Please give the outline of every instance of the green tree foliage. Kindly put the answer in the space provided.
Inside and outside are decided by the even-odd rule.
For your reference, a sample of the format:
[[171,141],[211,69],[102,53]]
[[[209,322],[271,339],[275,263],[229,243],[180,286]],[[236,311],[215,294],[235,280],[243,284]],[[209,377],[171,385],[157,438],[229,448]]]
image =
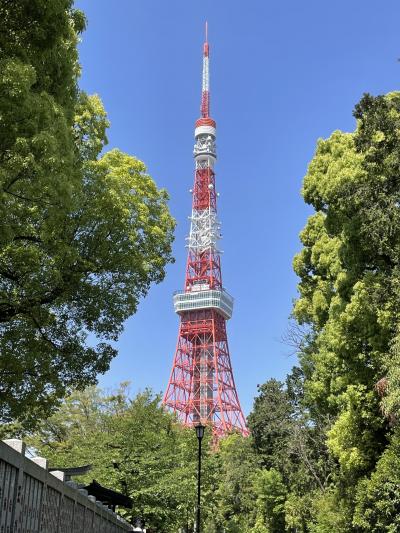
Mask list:
[[[92,464],[92,471],[76,480],[88,484],[92,479],[132,497],[133,510],[118,509],[129,519],[136,516],[142,516],[149,527],[159,532],[176,533],[181,527],[184,532],[193,532],[197,490],[197,440],[193,430],[181,427],[160,405],[160,398],[145,390],[131,400],[127,384],[122,384],[118,390],[107,393],[94,387],[74,392],[64,400],[57,412],[43,422],[35,433],[27,437],[28,444],[50,460],[51,466],[65,467]],[[216,447],[211,438],[211,433],[207,428],[203,444],[202,489],[202,512],[203,530],[208,533],[268,532],[282,531],[287,488],[280,473],[274,469],[262,469],[251,439],[235,433],[223,438]]]
[[305,531],[312,533],[329,533],[333,531],[344,532],[353,531],[348,504],[348,498],[344,498],[337,489],[333,488],[322,492],[314,494],[311,503],[311,517],[308,522]]
[[272,378],[264,384],[258,387],[258,396],[255,398],[253,410],[249,417],[249,424],[252,434],[256,451],[262,457],[263,465],[267,468],[280,467],[287,456],[286,451],[291,430],[291,425],[292,407],[287,394],[282,383]]
[[[133,511],[119,510],[129,518],[140,515],[145,518],[148,525],[161,532],[193,531],[196,499],[197,441],[193,431],[177,425],[175,419],[160,407],[158,397],[146,390],[131,400],[125,383],[118,390],[107,393],[93,387],[75,392],[64,400],[57,412],[41,423],[39,430],[28,438],[29,444],[42,455],[50,459],[51,465],[63,467],[93,463],[93,470],[78,481],[89,482],[94,478],[104,485],[131,496],[134,503]],[[333,510],[324,518],[323,524],[337,523],[329,476],[334,469],[327,453],[323,438],[325,434],[317,424],[311,424],[306,411],[301,405],[302,391],[302,373],[295,368],[284,385],[274,380],[261,386],[251,418],[259,422],[258,429],[262,433],[262,414],[267,400],[270,410],[268,423],[282,415],[278,428],[286,421],[285,432],[277,432],[275,439],[269,427],[264,428],[269,438],[267,451],[259,451],[253,438],[234,433],[227,436],[215,447],[207,430],[203,450],[202,489],[202,512],[203,530],[207,533],[239,533],[246,531],[253,533],[270,533],[284,531],[311,532],[310,525],[323,526],[316,521],[328,508]],[[273,456],[272,450],[276,450],[276,467],[265,467],[266,459]],[[271,392],[276,401],[271,403]]]
[[362,531],[378,533],[379,532],[389,532],[393,533],[400,530],[400,443],[398,428],[392,438],[390,443],[378,461],[375,469],[370,478],[361,480],[357,488],[356,503],[353,524]]
[[216,501],[217,509],[215,523],[221,529],[234,533],[249,530],[255,518],[255,494],[253,486],[253,478],[258,466],[257,458],[253,450],[251,439],[245,438],[238,434],[232,434],[221,441],[219,446],[218,459],[219,468]]
[[260,386],[249,421],[257,466],[252,477],[253,506],[241,511],[246,530],[262,533],[273,530],[276,519],[278,531],[322,533],[333,531],[398,531],[399,498],[398,425],[400,413],[399,328],[400,193],[398,171],[400,167],[400,93],[375,98],[365,95],[355,109],[357,125],[354,133],[334,132],[328,140],[320,140],[304,181],[303,196],[315,209],[300,236],[303,248],[294,260],[294,268],[300,279],[299,296],[294,305],[293,315],[298,324],[287,338],[298,350],[300,367],[293,370],[284,383],[271,380]]
[[[255,473],[255,480],[264,480],[261,485],[256,481],[255,500],[259,502],[255,507],[263,506],[264,498],[268,502],[266,494],[276,499],[276,504],[269,503],[261,514],[258,509],[255,525],[255,531],[283,531],[285,527],[290,531],[308,531],[309,524],[315,515],[313,508],[315,496],[328,490],[335,467],[334,462],[329,456],[326,444],[326,431],[329,426],[329,419],[328,415],[311,416],[310,411],[304,403],[304,373],[300,368],[294,367],[284,383],[271,379],[259,387],[259,394],[255,400],[253,410],[249,417],[249,426],[253,435],[256,458],[263,468]],[[258,490],[260,486],[268,487],[264,492]],[[271,510],[276,508],[276,516]]]
[[[138,516],[144,518],[148,526],[160,532],[175,532],[181,527],[193,528],[193,521],[196,498],[197,454],[197,441],[194,431],[182,428],[160,405],[160,399],[147,390],[130,400],[129,391],[126,384],[122,384],[118,390],[108,393],[92,387],[81,392],[77,391],[65,399],[58,411],[41,424],[40,428],[28,441],[38,452],[49,459],[52,466],[64,467],[92,464],[92,471],[76,480],[88,484],[94,479],[108,487],[130,496],[134,502],[132,511],[119,509],[128,519]],[[203,475],[204,485],[204,508],[207,513],[208,492],[213,486],[214,459],[211,455],[209,446],[210,434],[206,431]]]
[[312,523],[313,515],[312,509],[313,503],[313,493],[307,492],[302,495],[291,492],[287,497],[285,503],[285,531],[288,531],[298,533],[305,533],[309,531],[309,527]]
[[256,508],[257,512],[255,524],[251,531],[254,533],[279,533],[283,531],[285,526],[285,521],[284,508],[287,490],[283,482],[281,474],[274,468],[269,470],[259,470],[254,477],[254,489],[256,496]]
[[311,418],[310,414],[303,402],[304,375],[298,367],[294,367],[287,377],[285,384],[274,379],[268,381],[259,387],[259,394],[255,399],[253,410],[249,417],[249,424],[254,440],[254,446],[261,464],[268,469],[274,469],[280,472],[288,487],[299,490],[299,494],[303,494],[304,490],[323,489],[327,486],[334,463],[329,459],[325,439],[329,419],[325,416]]
[[[385,496],[395,502],[397,497],[390,492],[397,480],[396,463],[392,463],[392,473],[387,466],[393,458],[397,439],[389,440],[393,424],[397,424],[399,400],[398,348],[400,220],[399,156],[400,94],[395,93],[374,98],[366,94],[355,108],[357,127],[354,133],[334,132],[328,140],[320,140],[304,181],[303,197],[316,209],[301,234],[303,248],[294,261],[294,269],[300,278],[299,297],[295,304],[293,313],[298,322],[309,326],[311,335],[300,351],[300,363],[305,376],[305,403],[313,417],[327,416],[326,441],[331,456],[339,462],[339,472],[332,471],[330,488],[311,495],[313,503],[309,527],[310,531],[378,531],[396,531],[395,504],[382,504]],[[354,515],[355,493],[358,505]]]
[[[158,190],[142,162],[116,149],[100,155],[106,143],[107,118],[99,97],[85,95],[77,86],[79,67],[76,48],[79,34],[85,27],[84,14],[72,8],[72,0],[25,0],[18,2],[2,0],[0,7],[2,26],[0,34],[0,396],[0,420],[7,421],[19,418],[30,424],[39,416],[45,416],[66,390],[95,382],[96,374],[105,371],[116,352],[109,342],[117,339],[125,319],[135,312],[140,298],[146,294],[151,283],[163,280],[165,265],[171,261],[171,243],[174,224],[168,212],[166,191]],[[99,340],[96,346],[88,345],[86,341],[89,332]]]

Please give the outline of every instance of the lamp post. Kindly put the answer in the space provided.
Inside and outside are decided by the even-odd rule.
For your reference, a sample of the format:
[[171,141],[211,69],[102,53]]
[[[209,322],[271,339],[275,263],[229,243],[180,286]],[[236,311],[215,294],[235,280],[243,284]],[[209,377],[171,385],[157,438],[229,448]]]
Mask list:
[[201,483],[201,445],[204,434],[205,428],[200,422],[195,426],[196,434],[198,441],[198,473],[197,502],[197,506],[196,533],[200,533],[201,526],[200,523],[200,509],[201,503],[200,505]]

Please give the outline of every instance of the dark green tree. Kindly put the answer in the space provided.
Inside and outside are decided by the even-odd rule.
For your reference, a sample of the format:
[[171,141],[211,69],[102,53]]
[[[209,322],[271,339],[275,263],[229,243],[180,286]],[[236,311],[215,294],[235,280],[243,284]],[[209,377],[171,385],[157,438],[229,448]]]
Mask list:
[[[308,531],[307,524],[311,519],[312,493],[323,493],[330,487],[331,477],[335,470],[335,463],[329,456],[326,444],[326,430],[330,427],[328,418],[314,410],[313,417],[304,402],[304,385],[305,375],[299,367],[293,367],[284,384],[272,379],[259,387],[259,394],[255,400],[253,410],[249,417],[249,426],[252,432],[257,459],[264,468],[256,474],[256,478],[262,481],[256,484],[257,491],[260,487],[270,487],[265,491],[276,495],[276,508],[261,491],[258,507],[266,505],[263,512],[258,511],[257,520],[257,528],[267,527],[269,532],[273,527],[281,528],[286,515],[286,520],[289,530]],[[270,526],[266,525],[270,520]]]
[[220,441],[218,457],[220,468],[218,478],[217,502],[218,510],[216,521],[221,530],[233,533],[244,531],[249,531],[254,523],[256,511],[255,506],[256,497],[253,485],[255,473],[258,469],[258,461],[253,449],[251,439],[243,437],[239,434],[233,434]]
[[291,431],[293,410],[287,393],[284,388],[284,384],[274,379],[272,379],[261,385],[258,386],[258,395],[255,399],[253,409],[248,419],[249,426],[254,442],[255,448],[258,454],[262,459],[263,466],[267,468],[282,468],[282,463],[286,460],[287,456],[286,452]]

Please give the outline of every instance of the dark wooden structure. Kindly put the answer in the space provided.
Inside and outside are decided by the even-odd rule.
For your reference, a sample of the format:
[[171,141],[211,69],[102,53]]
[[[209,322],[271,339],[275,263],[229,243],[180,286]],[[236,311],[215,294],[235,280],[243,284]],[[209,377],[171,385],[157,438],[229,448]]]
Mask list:
[[88,491],[88,494],[96,497],[96,500],[101,501],[105,505],[109,507],[114,511],[117,505],[123,507],[131,509],[132,507],[132,502],[131,498],[120,493],[104,487],[99,483],[94,480],[89,484],[83,488]]

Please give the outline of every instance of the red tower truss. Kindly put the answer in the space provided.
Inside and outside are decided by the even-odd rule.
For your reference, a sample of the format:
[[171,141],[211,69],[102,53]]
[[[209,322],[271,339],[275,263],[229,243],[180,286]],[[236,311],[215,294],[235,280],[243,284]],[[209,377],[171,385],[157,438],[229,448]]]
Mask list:
[[216,123],[210,116],[209,65],[209,47],[206,28],[206,41],[203,48],[203,76],[202,80],[201,117],[195,122],[195,143],[194,148],[195,170],[194,185],[191,191],[193,197],[190,233],[187,239],[188,254],[184,290],[174,294],[174,308],[180,319],[178,338],[170,379],[162,402],[178,415],[179,420],[185,425],[192,426],[200,423],[212,425],[214,434],[218,438],[235,429],[244,435],[248,433],[235,385],[227,340],[226,321],[232,317],[233,299],[224,288],[222,281],[220,251],[218,247],[221,227],[217,217],[217,196],[214,169],[216,158]]

